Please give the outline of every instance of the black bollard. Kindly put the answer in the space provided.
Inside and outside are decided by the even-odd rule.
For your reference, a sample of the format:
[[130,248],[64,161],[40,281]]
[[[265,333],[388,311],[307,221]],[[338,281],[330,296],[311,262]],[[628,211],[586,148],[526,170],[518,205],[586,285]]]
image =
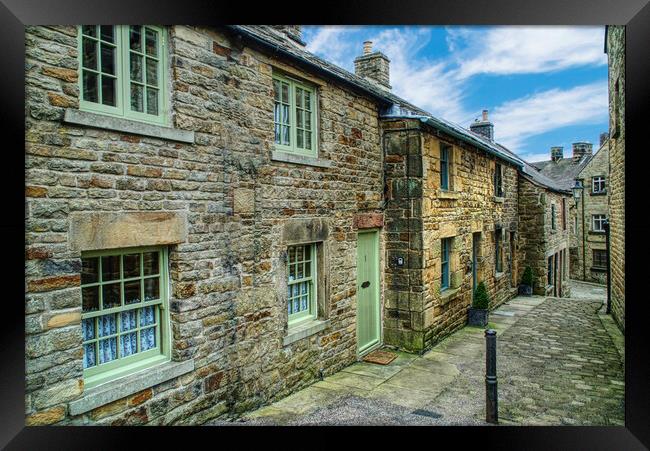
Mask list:
[[486,421],[493,424],[498,424],[498,400],[497,385],[496,362],[496,337],[497,333],[494,329],[485,330],[486,344]]

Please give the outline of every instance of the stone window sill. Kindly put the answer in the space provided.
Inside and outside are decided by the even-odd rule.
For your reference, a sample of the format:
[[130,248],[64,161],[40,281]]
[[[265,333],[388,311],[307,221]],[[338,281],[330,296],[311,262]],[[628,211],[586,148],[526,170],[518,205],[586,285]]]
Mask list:
[[494,196],[493,198],[494,202],[499,203],[504,203],[505,199],[505,197],[499,196]]
[[600,192],[590,192],[590,195],[595,196],[602,196],[607,194],[607,191],[602,191]]
[[330,324],[330,320],[320,320],[314,319],[305,321],[295,326],[290,327],[287,334],[283,340],[283,345],[286,346],[292,343],[315,334],[327,328]]
[[194,143],[195,136],[193,131],[184,130],[158,125],[141,122],[128,119],[68,108],[65,111],[63,122],[66,123],[110,130],[139,135],[187,143]]
[[449,288],[442,291],[441,290],[440,297],[440,305],[444,305],[454,299],[459,292],[460,291],[460,287],[456,287],[458,288]]
[[441,189],[439,195],[437,196],[441,199],[448,199],[455,200],[459,198],[460,198],[460,192],[456,191],[450,191]]
[[587,234],[592,235],[605,235],[605,231],[595,231],[591,230],[587,232],[589,233]]
[[317,167],[328,168],[332,166],[331,160],[327,160],[314,157],[307,156],[296,154],[275,150],[273,150],[271,156],[271,160],[275,161],[298,164]]
[[194,360],[178,362],[168,361],[152,367],[146,368],[133,374],[127,375],[84,391],[83,397],[69,403],[69,409],[70,415],[78,415],[89,411],[101,406],[120,399],[187,373],[194,370]]
[[502,278],[506,273],[503,271],[501,272],[495,272],[495,279],[497,279],[497,280]]

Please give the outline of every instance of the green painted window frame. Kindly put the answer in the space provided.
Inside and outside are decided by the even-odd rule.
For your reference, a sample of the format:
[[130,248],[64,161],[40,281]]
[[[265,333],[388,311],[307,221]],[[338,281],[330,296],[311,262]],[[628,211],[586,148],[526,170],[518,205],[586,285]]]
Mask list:
[[[143,56],[141,69],[142,77],[142,82],[135,80],[135,84],[143,84],[143,110],[146,111],[147,96],[146,92],[147,86],[154,87],[146,82],[146,59],[157,60],[156,68],[158,77],[157,95],[158,109],[157,115],[131,110],[130,86],[132,82],[130,74],[130,65],[131,53],[129,36],[131,28],[137,25],[114,25],[115,46],[116,50],[115,63],[115,70],[116,86],[115,91],[116,105],[112,106],[90,101],[84,99],[83,76],[84,70],[91,70],[83,67],[83,41],[84,35],[82,26],[78,26],[78,46],[79,62],[78,66],[79,92],[79,110],[103,114],[148,123],[165,126],[169,126],[168,107],[168,94],[167,31],[165,27],[150,25],[142,25],[141,42],[143,47],[141,52],[146,52],[145,28],[157,32],[159,37],[156,49],[156,56]],[[98,51],[97,67],[101,69],[101,51]],[[101,36],[99,28],[95,28],[97,36]],[[101,88],[97,98],[101,101]]]
[[504,230],[500,228],[495,230],[495,271],[499,273],[503,272],[502,243],[502,230]]
[[[273,88],[274,116],[273,129],[275,150],[306,156],[317,158],[319,146],[318,99],[318,91],[316,87],[312,85],[291,77],[285,74],[274,72],[272,77],[274,86]],[[297,146],[297,109],[305,110],[297,106],[296,93],[297,89],[310,92],[310,108],[311,110],[309,115],[311,127],[311,149],[302,148]],[[289,111],[289,123],[276,122],[275,109],[276,100],[275,97],[275,82],[287,84],[289,88],[289,97],[288,101]],[[277,142],[275,138],[275,132],[276,124],[289,125],[289,144],[287,145]]]
[[452,162],[451,159],[451,155],[453,154],[451,146],[446,144],[440,144],[440,172],[441,180],[440,178],[441,189],[446,190],[450,190],[450,170]]
[[452,242],[453,238],[442,238],[441,241],[441,292],[450,288],[450,258]]
[[[318,258],[317,247],[315,243],[309,244],[300,244],[287,247],[287,291],[288,295],[287,300],[288,322],[288,326],[291,327],[308,320],[316,319],[317,315],[317,286],[318,270],[317,266]],[[292,288],[295,284],[299,286],[303,283],[307,283],[308,309],[301,310],[296,313],[292,313]],[[297,255],[297,248],[303,248],[303,260],[291,259],[291,249],[295,249],[294,255]],[[298,265],[302,265],[303,273],[303,277],[299,278],[291,279],[291,268],[292,264],[295,268],[293,274],[298,275]],[[305,263],[310,263],[310,275],[305,277]],[[310,260],[305,259],[304,249],[310,249]]]
[[[82,259],[98,258],[97,274],[99,278],[96,282],[81,284],[82,294],[84,288],[98,286],[99,306],[98,310],[87,312],[82,311],[81,320],[100,317],[105,315],[116,314],[116,333],[99,337],[98,322],[94,323],[95,337],[89,341],[82,337],[82,349],[89,342],[97,343],[102,339],[116,337],[116,351],[119,357],[121,329],[120,313],[154,306],[154,324],[156,328],[155,341],[155,347],[101,364],[99,363],[99,349],[95,347],[95,356],[97,363],[92,367],[83,369],[84,387],[90,388],[154,365],[171,360],[171,341],[169,321],[169,302],[168,251],[166,247],[149,246],[87,252],[82,253]],[[125,283],[140,281],[140,292],[143,296],[145,280],[155,278],[159,278],[159,298],[146,302],[142,299],[139,303],[125,304]],[[102,257],[120,256],[120,277],[109,281],[102,281]],[[103,293],[102,286],[120,283],[120,306],[107,309],[103,309]],[[123,255],[140,254],[139,276],[129,277],[124,277]],[[158,252],[158,273],[145,275],[143,253]],[[140,346],[139,332],[142,327],[137,314],[136,329],[129,329],[128,334],[136,332],[138,347]],[[143,327],[148,328],[153,325]]]

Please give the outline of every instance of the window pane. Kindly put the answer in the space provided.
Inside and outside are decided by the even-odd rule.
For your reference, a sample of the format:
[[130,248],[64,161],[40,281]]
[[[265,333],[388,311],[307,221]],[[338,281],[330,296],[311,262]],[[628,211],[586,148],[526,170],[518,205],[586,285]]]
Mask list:
[[115,73],[115,60],[116,48],[113,46],[105,44],[101,44],[101,72],[114,75]]
[[288,104],[289,102],[289,87],[287,84],[283,83],[282,84],[282,97],[281,101]]
[[154,324],[155,323],[154,306],[148,306],[150,307],[145,307],[141,309],[140,310],[140,325],[141,327]]
[[274,99],[275,99],[276,102],[280,102],[280,82],[277,80],[273,80]]
[[82,336],[84,341],[91,340],[95,338],[95,319],[91,318],[82,320]]
[[99,289],[98,285],[93,287],[88,287],[82,288],[82,312],[90,312],[99,310]]
[[114,42],[114,26],[102,26],[100,27],[101,31],[101,39],[108,42]]
[[305,129],[310,130],[311,130],[311,113],[308,113],[304,115],[305,123]]
[[125,282],[124,287],[125,305],[135,304],[140,302],[142,298],[140,291],[141,285],[140,280],[129,282]]
[[94,283],[99,281],[99,261],[97,257],[92,258],[82,258],[82,266],[81,285],[85,284]]
[[143,105],[144,101],[143,96],[143,86],[141,85],[131,84],[131,109],[134,111],[143,112],[144,108]]
[[283,126],[282,129],[282,144],[284,145],[288,145],[290,144],[289,133],[289,127]]
[[116,256],[108,256],[102,257],[102,281],[116,280],[120,278],[120,255]]
[[97,70],[97,41],[84,37],[82,41],[82,64],[84,68],[88,68],[90,69]]
[[142,26],[130,26],[130,49],[142,52],[142,43],[141,32]]
[[156,31],[149,28],[145,28],[145,37],[146,53],[152,56],[157,57],[158,35]]
[[125,357],[137,353],[137,333],[133,332],[125,335],[120,335],[120,356]]
[[153,115],[158,115],[158,90],[153,88],[147,87],[147,113]]
[[96,365],[95,343],[92,343],[84,345],[84,352],[83,365],[84,369],[91,367]]
[[311,261],[310,263],[309,261],[305,263],[305,277],[311,277]]
[[116,106],[115,85],[116,79],[112,77],[106,76],[102,76],[102,104],[112,106]]
[[98,77],[96,73],[88,72],[83,70],[83,96],[84,100],[91,102],[98,102]]
[[298,108],[302,108],[303,106],[303,92],[300,88],[296,88],[295,92],[296,94],[296,105]]
[[301,130],[297,130],[296,135],[296,143],[297,147],[302,148],[304,148],[303,139],[303,135]]
[[296,126],[300,128],[302,128],[304,127],[303,120],[303,116],[304,112],[301,110],[297,109],[296,112]]
[[137,277],[140,275],[140,254],[128,254],[123,256],[123,262],[124,268],[123,270],[124,274],[124,278],[128,278]]
[[305,137],[304,148],[306,149],[310,149],[312,148],[311,141],[311,132],[306,132],[304,133]]
[[159,285],[160,285],[158,276],[153,278],[145,279],[144,284],[144,301],[149,301],[159,299],[160,295],[159,294]]
[[146,83],[152,86],[158,86],[158,61],[146,57]]
[[116,337],[108,339],[99,341],[99,363],[105,363],[117,359]]
[[142,71],[143,57],[134,53],[130,53],[130,77],[132,81],[143,82],[142,78],[143,74]]
[[304,92],[304,108],[309,111],[311,111],[311,96],[310,92],[306,91],[302,91]]
[[131,330],[136,329],[137,325],[137,310],[131,310],[126,312],[122,312],[120,315],[120,329],[122,332]]
[[107,309],[121,306],[121,283],[111,283],[113,284],[102,285],[103,305],[103,309]]
[[105,315],[98,317],[98,337],[104,337],[116,334],[117,332],[117,319],[115,314],[111,314],[109,315]]
[[290,124],[289,106],[285,105],[282,105],[282,122],[287,125]]
[[87,26],[82,26],[82,33],[85,35],[96,37],[97,35],[97,26],[95,25],[85,25]]
[[280,136],[281,126],[277,124],[275,126],[275,140],[274,138],[275,143],[279,144],[280,142]]
[[155,327],[150,328],[146,329],[140,331],[141,341],[140,343],[141,347],[141,351],[145,351],[156,347]]
[[144,275],[153,275],[159,273],[159,252],[146,252],[143,254],[144,264]]

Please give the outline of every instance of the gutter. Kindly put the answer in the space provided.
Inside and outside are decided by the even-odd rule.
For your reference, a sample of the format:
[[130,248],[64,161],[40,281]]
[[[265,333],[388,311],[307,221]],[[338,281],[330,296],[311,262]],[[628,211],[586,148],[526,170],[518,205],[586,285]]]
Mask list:
[[270,42],[256,35],[234,25],[225,25],[223,26],[235,34],[246,38],[256,43],[265,49],[289,59],[299,62],[308,67],[315,72],[330,78],[336,79],[339,82],[353,88],[358,91],[361,91],[381,104],[388,105],[393,104],[390,99],[353,82],[310,61],[286,50],[277,45]]
[[472,136],[463,134],[453,128],[431,116],[413,115],[382,115],[380,119],[418,119],[422,122],[435,128],[441,129],[446,133],[471,144],[480,149],[495,157],[508,162],[516,166],[519,170],[523,170],[524,162],[505,155]]

